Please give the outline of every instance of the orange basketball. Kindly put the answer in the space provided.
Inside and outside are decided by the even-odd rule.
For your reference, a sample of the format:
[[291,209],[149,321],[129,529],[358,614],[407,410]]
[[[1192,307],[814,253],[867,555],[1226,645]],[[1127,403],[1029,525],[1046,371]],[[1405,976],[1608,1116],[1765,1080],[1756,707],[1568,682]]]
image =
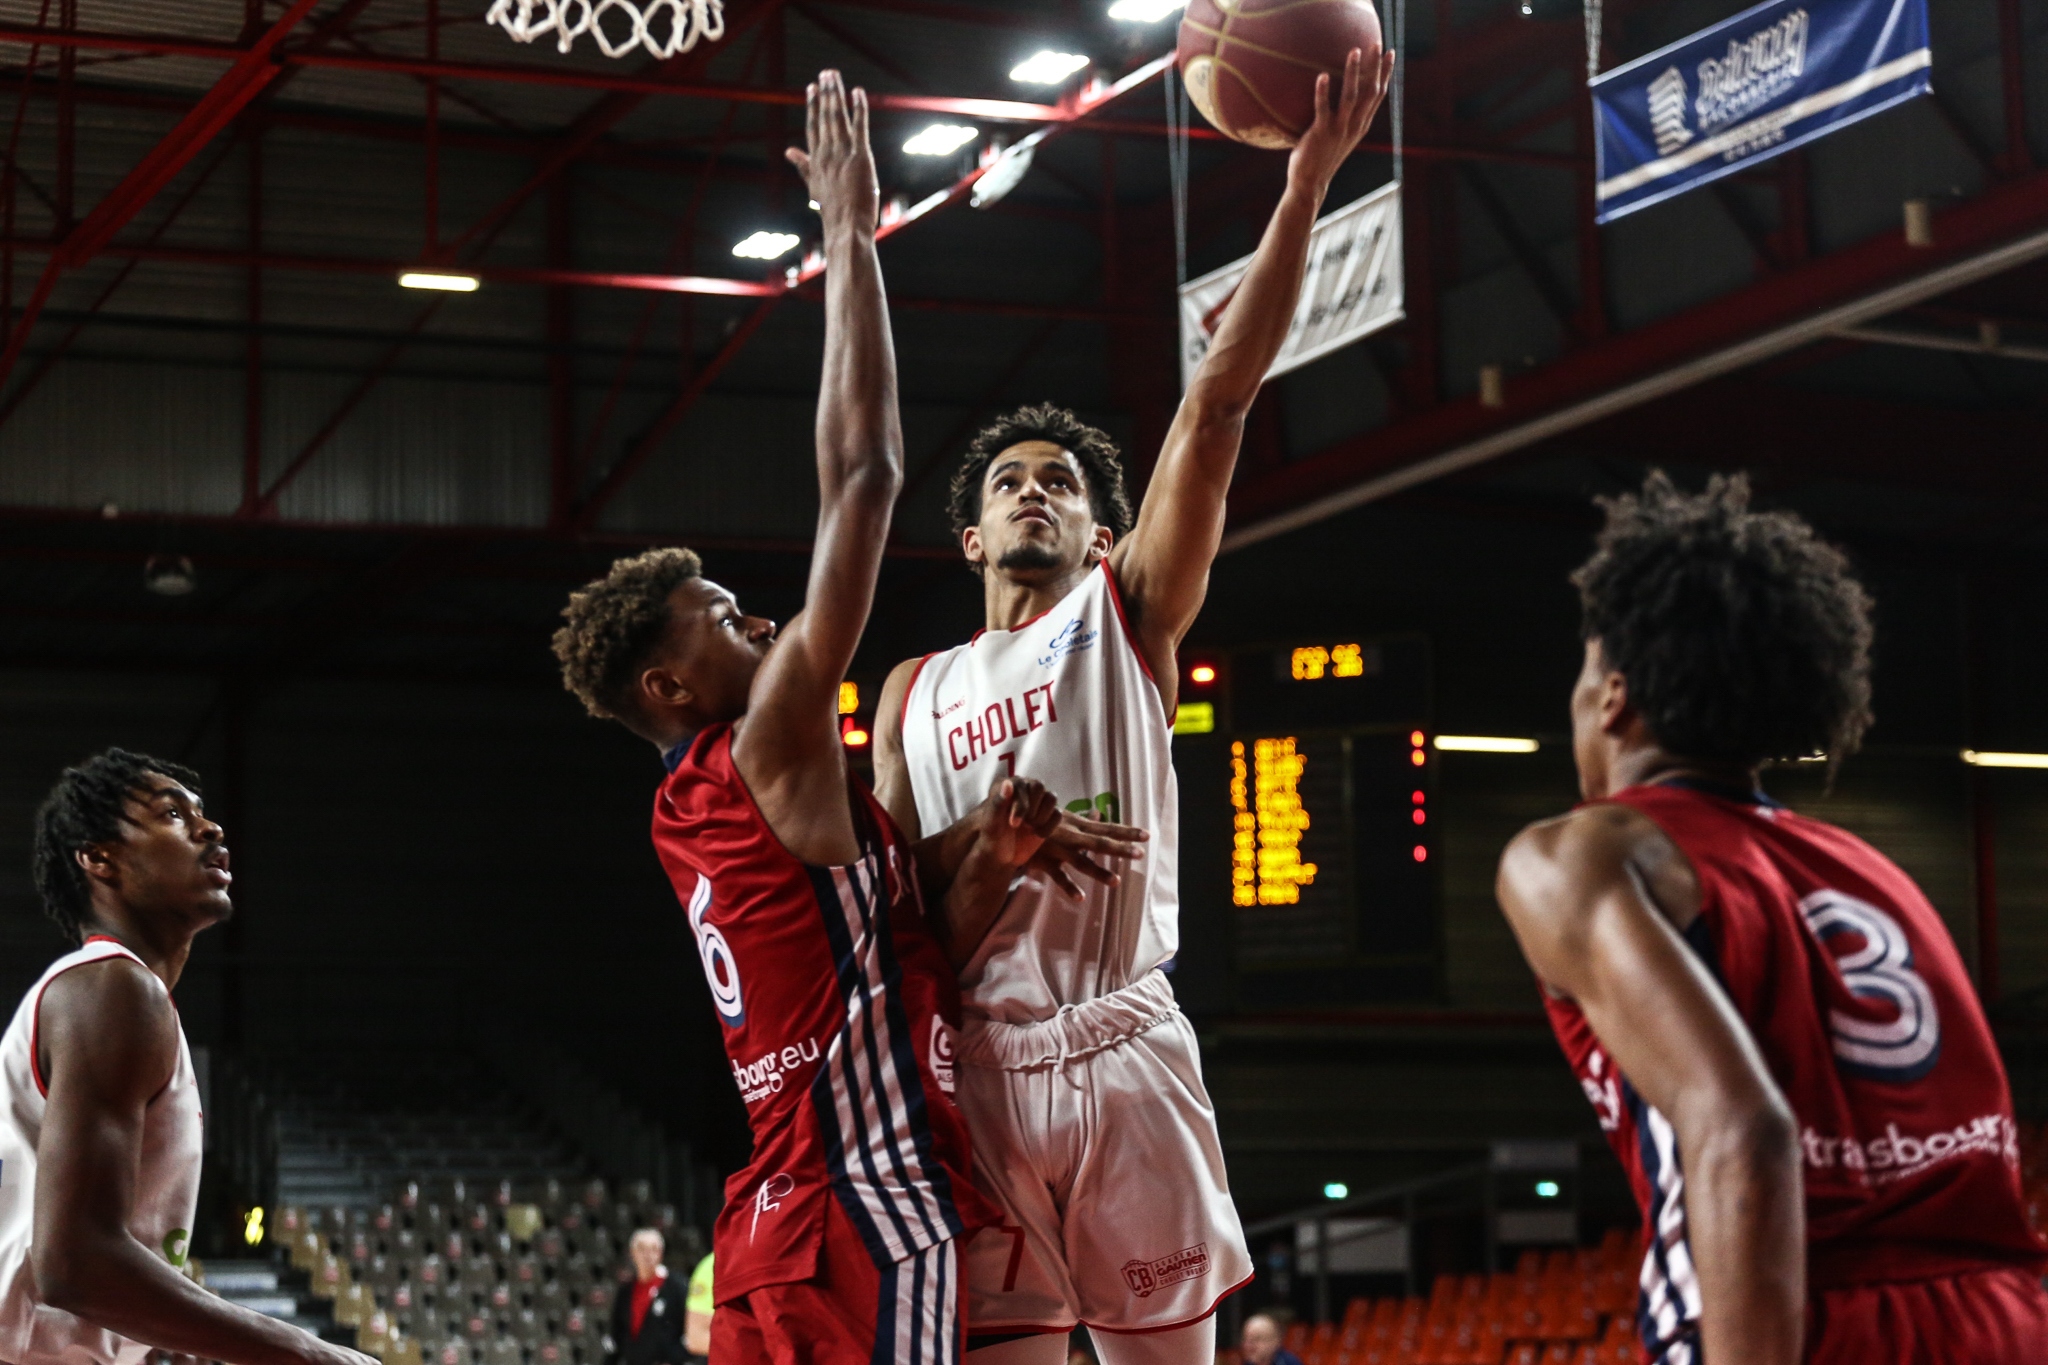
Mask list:
[[1352,48],[1369,49],[1381,42],[1380,18],[1370,0],[1190,0],[1179,29],[1177,60],[1191,100],[1212,125],[1234,140],[1265,148],[1290,148],[1314,121],[1314,83],[1319,72],[1331,73],[1333,87],[1341,80],[1344,58]]

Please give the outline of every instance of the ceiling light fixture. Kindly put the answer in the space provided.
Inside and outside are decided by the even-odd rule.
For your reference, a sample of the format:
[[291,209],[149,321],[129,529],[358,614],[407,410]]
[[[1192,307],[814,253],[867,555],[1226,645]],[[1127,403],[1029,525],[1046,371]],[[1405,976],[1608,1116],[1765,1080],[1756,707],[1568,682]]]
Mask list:
[[980,129],[971,126],[944,124],[931,124],[903,143],[904,153],[922,156],[947,156],[979,137]]
[[1133,23],[1152,23],[1184,9],[1187,0],[1116,0],[1108,9],[1108,17],[1115,21]]
[[1016,66],[1009,73],[1012,80],[1025,84],[1056,85],[1090,64],[1091,59],[1083,54],[1061,52],[1045,49],[1038,52]]
[[398,281],[402,287],[412,289],[435,290],[447,292],[475,292],[480,286],[480,279],[474,275],[440,272],[408,271],[400,274]]
[[732,254],[737,257],[762,260],[774,260],[784,255],[799,244],[800,238],[797,234],[759,230],[733,246]]
[[1508,754],[1524,754],[1537,752],[1540,746],[1535,739],[1481,736],[1438,735],[1432,743],[1438,751]]
[[2048,753],[1978,751],[1966,749],[1961,751],[1960,757],[1967,764],[1983,767],[2041,769],[2048,769]]

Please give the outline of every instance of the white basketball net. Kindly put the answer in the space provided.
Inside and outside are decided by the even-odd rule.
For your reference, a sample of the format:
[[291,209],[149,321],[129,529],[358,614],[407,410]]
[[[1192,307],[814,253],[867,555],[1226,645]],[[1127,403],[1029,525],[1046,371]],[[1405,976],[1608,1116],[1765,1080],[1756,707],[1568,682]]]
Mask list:
[[606,56],[617,58],[639,46],[662,60],[692,49],[700,39],[716,41],[724,34],[723,0],[551,0],[495,0],[485,20],[504,29],[517,41],[526,43],[553,33],[560,53],[569,53],[576,38],[589,33]]

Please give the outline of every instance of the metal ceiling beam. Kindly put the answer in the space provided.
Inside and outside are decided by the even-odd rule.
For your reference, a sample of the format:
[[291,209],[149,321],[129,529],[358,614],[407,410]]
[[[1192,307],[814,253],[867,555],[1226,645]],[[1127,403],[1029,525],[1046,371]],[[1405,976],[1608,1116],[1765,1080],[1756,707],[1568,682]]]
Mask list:
[[[691,276],[486,265],[462,265],[462,271],[491,283],[617,290],[739,298],[798,297],[812,300],[823,296],[817,287],[807,282],[794,289],[782,281]],[[262,269],[378,277],[395,282],[398,275],[422,264],[415,260],[317,256],[282,252],[184,247],[142,243],[131,246],[113,244],[99,253],[105,257],[135,261],[209,265],[240,269],[259,265]],[[898,296],[889,300],[892,309],[1105,322],[1158,321],[1153,314],[1069,304],[1043,304],[1013,300]],[[27,253],[54,251],[60,246],[42,237],[1,241]]]
[[[662,545],[688,546],[723,552],[809,556],[814,546],[809,539],[653,532],[608,532],[592,528],[572,542],[563,541],[544,526],[462,525],[307,520],[280,518],[257,522],[231,514],[201,514],[118,511],[111,520],[102,509],[0,504],[0,527],[15,524],[50,526],[115,524],[122,527],[140,526],[158,530],[228,531],[254,536],[280,531],[386,541],[413,539],[469,546],[498,543],[535,549],[616,550],[631,552]],[[950,546],[890,545],[887,557],[909,559],[953,559],[957,552]],[[487,570],[464,571],[459,576],[490,576]]]
[[1242,548],[1439,477],[1478,465],[1690,386],[1722,376],[2048,255],[2048,173],[2035,173],[1964,202],[1936,218],[1936,247],[1915,250],[1895,230],[1635,331],[1588,345],[1509,381],[1505,407],[1487,410],[1474,398],[1444,404],[1240,483],[1231,496],[1232,525],[1223,548]]
[[47,262],[21,318],[10,328],[4,352],[0,352],[0,386],[10,375],[36,319],[63,271],[86,263],[196,156],[260,91],[283,72],[272,58],[278,44],[309,16],[320,0],[295,0],[281,16],[233,62],[198,103],[66,236]]
[[[785,294],[764,297],[721,347],[600,481],[570,519],[571,530],[582,532],[593,526],[607,504],[651,456],[708,388],[709,383],[735,358]],[[973,187],[994,162],[983,163],[948,187],[893,215],[886,211],[875,235],[878,243],[967,198]],[[1170,53],[1133,70],[1108,87],[1086,91],[1076,103],[1077,118],[1107,107],[1124,95],[1162,76],[1173,60]],[[823,271],[822,258],[812,258],[784,286],[788,293]],[[1033,135],[1043,143],[1072,123],[1043,129]]]
[[709,360],[696,370],[681,391],[640,435],[568,518],[568,530],[579,535],[589,531],[608,504],[646,462],[775,310],[781,299],[780,295],[761,299]]
[[[244,112],[243,120],[261,126],[332,134],[336,136],[418,145],[424,138],[423,123],[371,114],[355,114],[267,104]],[[560,135],[511,132],[499,129],[447,124],[445,120],[439,134],[444,148],[529,158],[546,155]],[[606,137],[585,152],[585,160],[666,174],[697,168],[704,158],[688,150],[664,151],[659,143],[639,144]],[[191,100],[154,91],[79,82],[73,92],[78,105],[179,115],[191,107]],[[0,93],[25,93],[38,100],[55,100],[59,94],[55,80],[13,73],[0,74]],[[735,166],[724,174],[734,179],[756,179],[781,170]]]
[[[576,67],[432,60],[397,55],[288,50],[277,57],[288,67],[346,70],[397,75],[423,80],[456,79],[601,91],[642,97],[680,97],[799,108],[804,101],[804,90],[729,84],[600,71]],[[1071,96],[1057,104],[910,93],[870,93],[871,106],[884,111],[934,113],[988,121],[1051,126],[1087,117],[1086,103]],[[1416,158],[1572,167],[1579,163],[1574,156],[1511,147],[1412,142],[1403,150]],[[232,45],[134,35],[80,33],[69,37],[80,46],[107,47],[140,55],[194,55],[230,59],[241,50]],[[1090,119],[1093,130],[1121,135],[1163,137],[1170,131],[1162,121]],[[0,41],[27,41],[32,29],[0,25]],[[1226,141],[1215,129],[1198,125],[1188,131],[1192,139]],[[1388,142],[1361,143],[1362,150],[1384,154],[1392,151]],[[545,148],[559,150],[560,138],[535,140]],[[603,131],[607,132],[637,101],[610,118]],[[582,121],[568,136],[573,141],[586,133]],[[692,57],[714,53],[717,49],[694,50]]]

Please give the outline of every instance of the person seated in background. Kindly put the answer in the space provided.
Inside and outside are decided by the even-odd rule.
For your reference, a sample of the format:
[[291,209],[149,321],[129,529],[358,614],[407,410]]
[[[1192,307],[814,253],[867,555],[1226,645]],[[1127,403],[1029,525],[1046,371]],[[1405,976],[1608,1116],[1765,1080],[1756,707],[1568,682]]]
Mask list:
[[614,1298],[605,1365],[685,1365],[691,1352],[685,1341],[686,1309],[684,1289],[671,1278],[664,1262],[665,1238],[656,1228],[640,1228],[632,1234],[627,1249],[636,1275],[630,1287]]
[[1301,1359],[1282,1345],[1283,1331],[1279,1321],[1273,1316],[1263,1312],[1251,1314],[1244,1322],[1239,1343],[1243,1365],[1303,1365]]

